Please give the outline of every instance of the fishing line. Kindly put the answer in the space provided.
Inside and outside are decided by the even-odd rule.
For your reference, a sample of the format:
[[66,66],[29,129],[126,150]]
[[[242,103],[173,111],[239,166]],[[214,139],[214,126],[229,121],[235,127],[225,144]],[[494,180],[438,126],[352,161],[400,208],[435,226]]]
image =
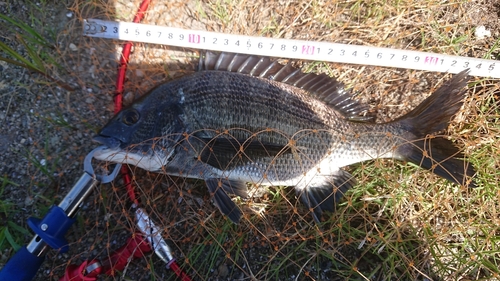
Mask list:
[[158,44],[199,49],[285,58],[378,66],[453,73],[458,73],[466,69],[470,69],[470,75],[483,77],[500,78],[500,61],[492,60],[425,52],[368,46],[311,41],[239,35],[152,25],[128,22],[120,22],[86,18],[83,22],[83,35],[92,37]]

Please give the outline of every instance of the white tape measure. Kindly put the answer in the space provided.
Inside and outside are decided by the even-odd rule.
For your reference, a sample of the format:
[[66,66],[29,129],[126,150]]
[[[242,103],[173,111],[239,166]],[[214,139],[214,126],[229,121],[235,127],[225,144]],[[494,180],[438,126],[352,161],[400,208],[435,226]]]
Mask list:
[[248,36],[167,27],[125,22],[106,21],[95,19],[86,19],[83,23],[83,34],[87,36],[112,39],[168,45],[181,47],[276,57],[368,65],[391,67],[442,72],[457,73],[465,69],[470,69],[470,75],[496,78],[500,78],[500,61],[454,56],[432,53],[366,46],[341,44],[335,43]]

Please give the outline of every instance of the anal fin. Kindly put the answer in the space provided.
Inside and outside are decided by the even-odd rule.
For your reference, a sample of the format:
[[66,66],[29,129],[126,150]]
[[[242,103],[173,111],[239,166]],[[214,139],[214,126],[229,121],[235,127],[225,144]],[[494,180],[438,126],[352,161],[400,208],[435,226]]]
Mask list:
[[336,208],[336,205],[341,199],[347,190],[354,186],[356,182],[352,175],[345,171],[339,169],[337,173],[326,178],[321,182],[308,183],[307,186],[303,186],[299,185],[295,187],[297,195],[306,206],[313,211],[312,214],[315,221],[320,222],[323,211],[327,211],[334,212]]

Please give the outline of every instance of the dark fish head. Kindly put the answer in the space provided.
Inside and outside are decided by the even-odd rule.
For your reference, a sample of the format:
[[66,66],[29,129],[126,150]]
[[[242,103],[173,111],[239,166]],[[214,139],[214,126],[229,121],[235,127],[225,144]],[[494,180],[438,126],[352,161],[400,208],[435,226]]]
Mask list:
[[140,167],[149,171],[159,171],[167,163],[174,152],[175,146],[182,137],[182,134],[185,130],[181,105],[178,99],[164,100],[157,102],[153,91],[150,95],[145,96],[127,108],[123,109],[106,124],[92,140],[108,147],[96,153],[94,157],[99,160],[131,164]]
[[135,134],[143,122],[141,119],[141,115],[139,111],[135,108],[131,107],[120,112],[103,127],[96,136],[93,137],[93,140],[102,144],[106,146],[111,149],[123,149],[130,145]]

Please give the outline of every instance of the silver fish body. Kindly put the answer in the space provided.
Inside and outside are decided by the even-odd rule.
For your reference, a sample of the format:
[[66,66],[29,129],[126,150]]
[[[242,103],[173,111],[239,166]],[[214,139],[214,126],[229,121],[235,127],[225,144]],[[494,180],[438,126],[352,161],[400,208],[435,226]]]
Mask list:
[[451,142],[443,138],[424,141],[427,135],[444,130],[451,118],[460,108],[464,95],[463,89],[467,81],[465,72],[456,76],[414,110],[398,120],[378,125],[360,114],[367,108],[354,101],[338,82],[324,75],[304,74],[289,66],[284,66],[263,58],[223,54],[219,56],[208,54],[204,62],[207,69],[161,85],[115,116],[94,139],[110,147],[95,158],[102,160],[132,164],[147,170],[178,176],[204,179],[219,208],[236,223],[242,214],[227,194],[246,196],[246,181],[263,185],[278,185],[295,186],[298,196],[311,209],[314,220],[319,221],[324,210],[332,211],[344,192],[355,184],[353,177],[341,168],[348,165],[376,158],[391,158],[413,162],[459,184],[474,185],[467,179],[475,173],[471,166],[458,159],[461,155]]

